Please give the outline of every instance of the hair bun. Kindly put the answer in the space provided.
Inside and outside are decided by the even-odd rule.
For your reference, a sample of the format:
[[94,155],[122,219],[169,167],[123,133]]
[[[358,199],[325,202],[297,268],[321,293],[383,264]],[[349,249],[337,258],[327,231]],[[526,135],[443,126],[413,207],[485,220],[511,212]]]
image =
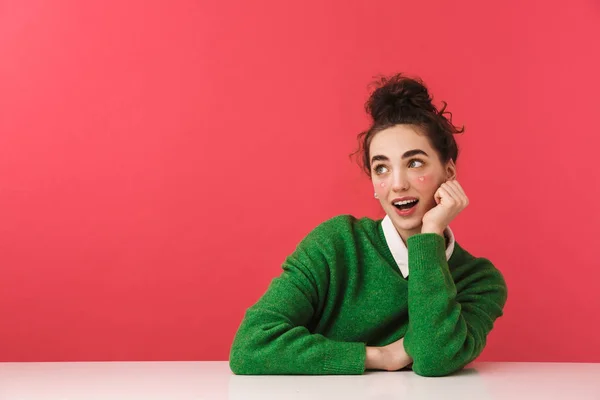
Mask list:
[[365,105],[365,109],[371,116],[374,122],[384,124],[388,121],[396,121],[406,119],[412,119],[417,115],[419,110],[431,112],[437,112],[432,103],[432,99],[426,87],[421,80],[406,77],[401,74],[397,74],[389,78],[383,77],[378,79],[375,83],[376,88]]

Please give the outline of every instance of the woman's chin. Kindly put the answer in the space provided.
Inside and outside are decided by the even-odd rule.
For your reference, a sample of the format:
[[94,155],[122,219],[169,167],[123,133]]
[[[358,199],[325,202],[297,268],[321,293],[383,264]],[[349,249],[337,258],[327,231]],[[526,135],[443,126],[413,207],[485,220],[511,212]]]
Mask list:
[[390,217],[397,229],[405,231],[410,231],[420,229],[422,225],[422,217],[419,215],[412,215],[409,217],[403,217],[394,212]]

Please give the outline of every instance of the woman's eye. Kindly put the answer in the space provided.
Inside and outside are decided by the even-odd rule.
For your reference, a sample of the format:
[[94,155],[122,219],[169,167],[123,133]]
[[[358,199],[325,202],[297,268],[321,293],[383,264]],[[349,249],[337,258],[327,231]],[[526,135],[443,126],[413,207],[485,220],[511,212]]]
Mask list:
[[424,163],[422,161],[418,160],[411,160],[409,164],[409,167],[414,168],[420,167],[424,165]]
[[383,165],[380,165],[375,167],[375,172],[378,174],[382,174],[386,172],[387,172],[387,167]]

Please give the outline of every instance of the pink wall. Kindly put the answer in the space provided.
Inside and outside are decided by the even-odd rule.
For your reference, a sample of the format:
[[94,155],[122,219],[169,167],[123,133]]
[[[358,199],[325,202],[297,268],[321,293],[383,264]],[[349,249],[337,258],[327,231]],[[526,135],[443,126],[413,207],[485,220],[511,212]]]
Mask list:
[[91,360],[226,360],[231,340],[245,309],[257,299],[299,240],[322,220],[341,213],[381,217],[370,183],[348,159],[357,133],[367,125],[362,108],[370,79],[376,74],[404,71],[424,77],[438,100],[447,100],[457,122],[466,124],[467,132],[460,140],[459,177],[472,203],[453,225],[459,241],[472,253],[490,258],[504,273],[509,286],[509,301],[480,360],[549,361],[600,361],[600,310],[598,241],[600,181],[598,174],[600,67],[600,3],[591,0],[510,2],[318,1],[176,1],[9,1],[0,5],[0,361]]

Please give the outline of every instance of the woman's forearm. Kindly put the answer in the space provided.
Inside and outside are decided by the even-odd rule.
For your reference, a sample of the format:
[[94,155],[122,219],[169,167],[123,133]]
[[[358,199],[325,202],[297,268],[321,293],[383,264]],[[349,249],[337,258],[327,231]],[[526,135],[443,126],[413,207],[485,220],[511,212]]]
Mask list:
[[403,343],[405,339],[401,339],[384,347],[375,347],[367,346],[366,348],[365,369],[371,369],[393,371],[399,370],[408,366],[413,362],[412,358],[405,351]]
[[382,348],[380,347],[366,346],[366,350],[365,369],[384,369],[382,361],[383,357],[382,356]]

